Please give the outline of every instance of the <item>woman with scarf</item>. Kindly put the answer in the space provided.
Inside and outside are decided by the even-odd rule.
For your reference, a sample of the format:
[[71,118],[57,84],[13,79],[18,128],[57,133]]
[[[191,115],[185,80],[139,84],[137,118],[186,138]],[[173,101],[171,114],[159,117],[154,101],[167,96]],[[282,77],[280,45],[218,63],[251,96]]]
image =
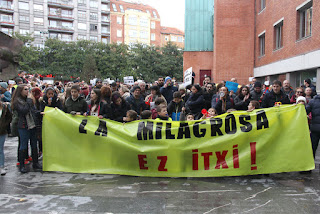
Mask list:
[[19,154],[20,170],[21,173],[26,173],[27,171],[24,162],[27,156],[27,150],[29,139],[31,146],[32,152],[33,168],[36,170],[41,170],[42,168],[38,161],[38,151],[36,133],[36,110],[32,99],[28,98],[29,92],[29,87],[25,84],[20,84],[14,92],[12,99],[12,110],[17,112],[18,116],[18,129],[20,140]]

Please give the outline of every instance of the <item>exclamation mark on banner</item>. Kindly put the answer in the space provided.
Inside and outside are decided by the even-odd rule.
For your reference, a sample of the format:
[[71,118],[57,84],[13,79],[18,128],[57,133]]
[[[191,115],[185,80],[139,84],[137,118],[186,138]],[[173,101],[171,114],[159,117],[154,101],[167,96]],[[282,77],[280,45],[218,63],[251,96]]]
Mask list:
[[251,165],[251,170],[257,170],[257,166],[253,166],[256,165],[256,142],[252,142],[250,143],[251,155],[251,163],[252,167]]

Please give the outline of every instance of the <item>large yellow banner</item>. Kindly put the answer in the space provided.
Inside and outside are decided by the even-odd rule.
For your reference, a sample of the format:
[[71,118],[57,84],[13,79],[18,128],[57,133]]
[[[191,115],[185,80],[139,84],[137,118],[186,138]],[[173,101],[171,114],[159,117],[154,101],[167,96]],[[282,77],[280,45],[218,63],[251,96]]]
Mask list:
[[222,115],[206,120],[178,122],[147,120],[136,121],[124,124],[95,117],[73,116],[53,108],[46,108],[43,123],[43,171],[58,171],[80,173],[96,173],[164,177],[208,177],[262,174],[309,170],[314,169],[314,164],[306,112],[303,105],[284,105],[280,107],[256,110],[252,112],[238,111]]

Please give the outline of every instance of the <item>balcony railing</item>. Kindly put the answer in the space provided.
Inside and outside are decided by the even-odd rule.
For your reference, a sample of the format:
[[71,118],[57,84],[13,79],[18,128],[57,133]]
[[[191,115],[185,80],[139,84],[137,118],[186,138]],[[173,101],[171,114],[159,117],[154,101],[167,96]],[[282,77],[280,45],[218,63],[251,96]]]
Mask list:
[[73,1],[65,0],[48,0],[48,4],[50,5],[57,6],[65,8],[71,8],[75,7],[73,5]]
[[57,26],[49,26],[49,30],[48,28],[49,31],[62,32],[66,32],[70,33],[74,31],[74,28],[73,27]]
[[14,8],[12,4],[11,5],[3,4],[0,3],[0,11],[3,12],[8,12],[13,13],[14,12]]
[[49,13],[48,16],[48,18],[55,19],[66,20],[71,21],[69,20],[74,20],[73,16],[71,15],[56,14]]

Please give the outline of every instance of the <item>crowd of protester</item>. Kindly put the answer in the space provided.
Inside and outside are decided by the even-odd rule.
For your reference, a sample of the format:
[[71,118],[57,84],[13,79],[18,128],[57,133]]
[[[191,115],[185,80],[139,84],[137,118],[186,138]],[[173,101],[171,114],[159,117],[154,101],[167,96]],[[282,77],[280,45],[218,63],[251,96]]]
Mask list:
[[[238,91],[229,91],[225,81],[216,84],[212,82],[210,77],[206,77],[202,87],[198,84],[189,85],[179,84],[170,77],[160,77],[155,82],[148,84],[142,81],[135,82],[132,86],[121,83],[118,81],[110,83],[97,79],[93,86],[78,79],[74,81],[64,83],[60,81],[50,84],[40,81],[38,74],[27,78],[25,72],[21,72],[15,80],[15,84],[0,83],[0,165],[1,175],[5,175],[3,149],[6,136],[18,136],[19,141],[17,166],[22,174],[27,172],[26,164],[32,161],[33,170],[42,170],[38,160],[42,157],[42,120],[46,106],[60,109],[69,114],[74,115],[95,116],[125,123],[140,119],[148,119],[174,121],[196,120],[210,118],[237,110],[250,111],[261,108],[267,108],[283,104],[296,104],[300,103],[305,104],[309,120],[313,152],[314,157],[320,137],[320,95],[316,95],[316,89],[309,79],[304,80],[304,85],[293,90],[288,80],[281,82],[277,80],[271,85],[260,83],[254,77],[250,84],[239,86]],[[31,153],[27,150],[30,141]],[[237,82],[234,77],[231,82]]]

